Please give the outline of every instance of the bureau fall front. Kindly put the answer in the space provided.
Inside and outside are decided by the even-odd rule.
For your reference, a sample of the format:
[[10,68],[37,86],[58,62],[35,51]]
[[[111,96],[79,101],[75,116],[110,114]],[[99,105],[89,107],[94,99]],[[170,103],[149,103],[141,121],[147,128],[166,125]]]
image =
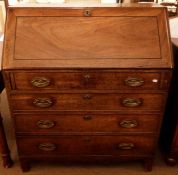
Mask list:
[[152,5],[138,4],[121,5],[115,4],[109,5],[96,4],[71,6],[70,2],[66,4],[35,6],[29,4],[8,6],[3,57],[3,73],[7,91],[10,110],[14,124],[19,157],[23,171],[28,171],[33,160],[43,161],[76,162],[118,162],[124,160],[144,160],[146,170],[151,170],[160,130],[162,119],[173,67],[167,19],[167,13],[165,8]]

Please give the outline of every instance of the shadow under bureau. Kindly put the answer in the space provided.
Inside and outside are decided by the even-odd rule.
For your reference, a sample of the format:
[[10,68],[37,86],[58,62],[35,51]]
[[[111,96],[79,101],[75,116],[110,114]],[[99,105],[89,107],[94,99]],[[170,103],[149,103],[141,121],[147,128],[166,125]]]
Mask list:
[[16,138],[21,166],[23,171],[28,171],[30,162],[35,160],[42,161],[80,162],[107,162],[127,160],[144,160],[146,170],[151,170],[156,148],[166,100],[172,72],[172,61],[166,8],[151,5],[131,4],[123,5],[113,4],[107,5],[95,4],[91,7],[84,5],[73,6],[69,4],[59,4],[54,7],[47,5],[32,7],[28,5],[8,6],[3,59],[3,73],[6,86],[11,113],[16,132]]

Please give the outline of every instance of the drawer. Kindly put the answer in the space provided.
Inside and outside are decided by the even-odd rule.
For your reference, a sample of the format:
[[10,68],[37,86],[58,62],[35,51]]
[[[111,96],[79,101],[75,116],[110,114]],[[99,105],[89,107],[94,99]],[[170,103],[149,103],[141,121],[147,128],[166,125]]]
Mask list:
[[152,136],[65,136],[41,137],[18,137],[17,142],[20,154],[32,156],[33,155],[54,155],[58,154],[58,156],[63,155],[93,155],[91,154],[98,155],[141,155],[152,154],[155,148],[155,138]]
[[161,80],[161,72],[156,73],[136,72],[137,71],[131,72],[108,72],[98,71],[94,72],[92,71],[75,72],[50,72],[52,73],[44,72],[38,72],[40,73],[32,72],[15,72],[13,75],[13,79],[15,82],[15,89],[20,90],[42,90],[40,89],[49,90],[71,90],[69,89],[78,90],[84,90],[89,89],[102,90],[109,89],[107,90],[128,89],[136,89],[134,90],[140,89],[155,90],[160,88]]
[[104,93],[100,93],[86,94],[83,93],[79,94],[25,94],[11,95],[11,100],[12,108],[14,111],[21,110],[46,110],[50,111],[55,110],[75,110],[79,111],[88,110],[120,110],[124,111],[135,110],[155,110],[159,111],[162,110],[165,99],[165,95],[160,93],[161,94],[127,94],[118,94]]
[[44,114],[18,114],[14,117],[16,129],[16,132],[23,133],[41,133],[51,134],[56,133],[60,134],[61,133],[88,132],[88,133],[93,132],[151,132],[149,133],[157,132],[159,125],[160,118],[159,115],[123,115],[101,114],[97,114],[99,115],[93,114],[88,115],[86,114],[81,115],[70,114],[70,115]]

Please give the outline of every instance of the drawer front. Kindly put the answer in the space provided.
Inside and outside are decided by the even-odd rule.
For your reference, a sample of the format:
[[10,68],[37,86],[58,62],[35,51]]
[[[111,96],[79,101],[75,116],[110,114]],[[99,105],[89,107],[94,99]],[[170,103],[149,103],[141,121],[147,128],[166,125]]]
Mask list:
[[18,72],[14,73],[14,79],[16,87],[14,87],[18,90],[39,90],[43,89],[50,90],[71,90],[69,89],[78,90],[93,89],[100,90],[111,89],[109,90],[120,89],[136,89],[134,90],[140,89],[155,90],[160,88],[161,81],[160,74],[162,73],[152,73],[136,72],[132,73],[126,72],[107,72],[99,71],[95,72],[91,71],[85,71],[81,72],[53,72],[49,73],[45,72],[37,73]]
[[34,114],[36,115],[29,114],[23,115],[25,114],[19,114],[14,117],[16,127],[16,131],[20,133],[26,132],[27,133],[46,133],[50,134],[54,133],[77,132],[89,132],[87,133],[94,132],[149,132],[151,133],[156,132],[159,127],[159,122],[160,118],[159,115],[112,115],[100,114],[98,115],[94,114],[86,115],[88,114],[78,115],[53,115],[55,114],[46,115],[38,114],[40,115]]
[[153,136],[58,136],[54,137],[19,137],[17,140],[19,151],[20,154],[25,155],[54,155],[59,154],[59,156],[62,155],[76,155],[74,154],[81,155],[93,155],[91,154],[99,155],[139,155],[152,154],[154,150],[155,146],[155,140]]
[[33,94],[15,95],[11,95],[12,108],[14,111],[21,110],[49,110],[47,111],[56,110],[80,110],[78,111],[87,110],[120,110],[124,111],[133,110],[158,110],[158,111],[162,110],[165,98],[164,94],[115,94],[101,93],[85,94],[81,93],[83,94]]

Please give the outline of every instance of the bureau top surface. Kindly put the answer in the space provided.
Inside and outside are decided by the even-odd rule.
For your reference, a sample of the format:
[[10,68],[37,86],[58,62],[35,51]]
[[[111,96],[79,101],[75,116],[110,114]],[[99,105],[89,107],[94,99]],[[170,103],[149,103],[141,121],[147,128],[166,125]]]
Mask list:
[[73,7],[63,7],[65,6],[51,8],[45,7],[27,7],[29,8],[21,7],[13,7],[8,9],[3,57],[3,69],[48,68],[172,68],[173,65],[170,44],[170,39],[168,26],[166,9],[162,7],[149,7],[152,5],[144,5],[135,4],[133,5],[123,5],[122,7],[118,5],[113,5],[113,7],[106,7],[102,6],[94,7],[77,6]]

